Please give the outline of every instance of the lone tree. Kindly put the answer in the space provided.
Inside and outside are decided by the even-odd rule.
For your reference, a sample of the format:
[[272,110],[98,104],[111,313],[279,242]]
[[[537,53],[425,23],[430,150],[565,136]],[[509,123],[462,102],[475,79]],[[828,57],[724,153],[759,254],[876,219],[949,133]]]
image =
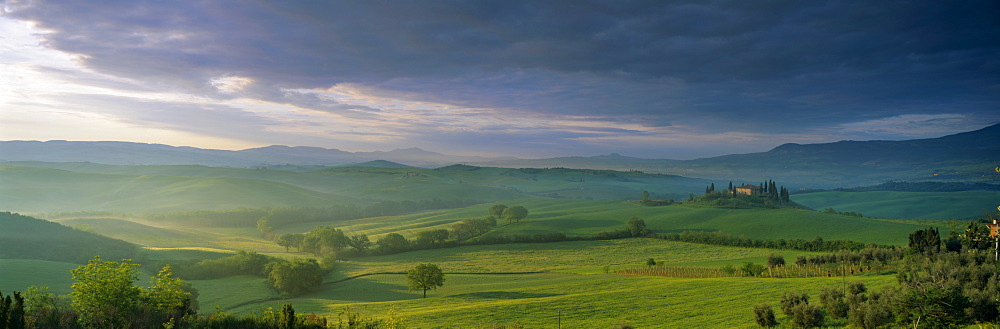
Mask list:
[[513,206],[506,208],[503,212],[503,217],[507,219],[509,223],[510,221],[518,222],[522,219],[526,218],[528,215],[528,211],[525,207],[521,206]]
[[507,209],[507,206],[502,204],[494,204],[489,208],[489,212],[492,217],[497,218],[502,218],[505,209]]
[[427,263],[425,264],[421,264],[408,271],[407,277],[409,290],[412,291],[422,289],[423,291],[423,297],[426,298],[426,291],[429,289],[435,289],[444,285],[444,275],[437,265]]
[[626,229],[631,237],[635,237],[644,236],[649,233],[646,227],[646,223],[642,219],[635,217],[631,217],[628,221],[626,225]]

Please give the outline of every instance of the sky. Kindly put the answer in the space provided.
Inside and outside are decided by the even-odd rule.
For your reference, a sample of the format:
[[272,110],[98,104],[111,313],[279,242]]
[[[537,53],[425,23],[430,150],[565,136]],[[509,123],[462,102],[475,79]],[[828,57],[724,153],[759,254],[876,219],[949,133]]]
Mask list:
[[312,146],[354,151],[388,150],[415,147],[447,154],[535,158],[616,153],[643,158],[687,159],[764,151],[784,143],[818,143],[845,140],[896,140],[935,137],[978,129],[1000,122],[1000,1],[960,1],[500,1],[16,1],[0,1],[0,140],[114,140],[233,150],[273,145]]

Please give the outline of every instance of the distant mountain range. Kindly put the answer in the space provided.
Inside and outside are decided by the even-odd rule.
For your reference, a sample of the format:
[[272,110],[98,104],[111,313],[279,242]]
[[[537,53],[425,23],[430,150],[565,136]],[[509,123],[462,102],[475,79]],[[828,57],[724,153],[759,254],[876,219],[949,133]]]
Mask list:
[[658,160],[627,157],[614,154],[595,157],[570,157],[546,159],[491,161],[480,165],[527,167],[543,167],[562,166],[576,168],[638,170],[720,180],[747,181],[772,179],[792,186],[821,188],[866,186],[891,181],[947,181],[1000,183],[1000,176],[992,169],[1000,163],[1000,124],[978,130],[935,138],[898,141],[845,141],[815,144],[784,144],[766,152],[738,154],[691,160]]
[[0,161],[88,162],[117,165],[196,165],[238,167],[247,168],[285,165],[302,166],[336,166],[361,163],[379,160],[386,160],[421,167],[437,167],[455,163],[493,161],[503,159],[447,155],[423,150],[418,148],[398,149],[390,151],[360,152],[353,152],[315,147],[289,146],[278,145],[234,151],[169,146],[169,145],[106,141],[98,142],[64,141],[1,141],[0,146]]
[[489,158],[456,156],[426,151],[418,148],[401,149],[385,152],[353,152],[313,147],[272,146],[235,151],[215,150],[163,145],[121,142],[25,141],[0,141],[0,161],[90,162],[108,164],[145,165],[166,165],[191,164],[250,168],[272,166],[334,166],[357,164],[377,166],[397,165],[370,161],[383,160],[419,167],[437,167],[458,163],[467,163],[481,166],[543,168],[559,167],[590,169],[637,170],[653,173],[664,173],[717,180],[754,181],[772,179],[789,186],[823,188],[866,186],[893,180],[901,181],[954,181],[1000,183],[1000,176],[992,170],[1000,161],[1000,124],[978,130],[936,138],[899,141],[845,141],[817,144],[784,144],[766,152],[738,154],[691,160],[647,159],[628,157],[615,154],[590,157],[566,157],[542,159]]

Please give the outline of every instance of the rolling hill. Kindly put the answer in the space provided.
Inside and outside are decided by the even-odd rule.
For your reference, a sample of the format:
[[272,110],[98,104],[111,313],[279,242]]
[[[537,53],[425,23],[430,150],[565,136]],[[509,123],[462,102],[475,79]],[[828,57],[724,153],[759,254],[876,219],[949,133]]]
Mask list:
[[149,212],[188,209],[226,209],[244,206],[321,206],[335,202],[342,202],[347,199],[286,184],[243,178],[170,176],[162,175],[129,175],[85,173],[45,168],[7,165],[0,168],[0,209],[23,212],[87,211],[92,210],[138,212]]
[[794,195],[795,200],[814,209],[832,208],[842,212],[857,212],[869,217],[905,219],[966,219],[983,218],[984,213],[994,213],[997,205],[1000,201],[1000,192],[975,190],[973,191],[938,192],[863,191],[859,192],[831,191],[800,194]]
[[766,152],[727,155],[709,158],[689,160],[643,159],[614,154],[592,157],[569,157],[542,159],[511,159],[452,156],[414,148],[381,152],[353,152],[313,147],[272,146],[236,151],[215,150],[163,145],[119,142],[27,141],[0,141],[0,161],[90,162],[95,163],[129,165],[198,165],[240,167],[244,168],[292,166],[302,167],[347,165],[369,161],[384,160],[411,166],[436,167],[459,163],[466,163],[492,167],[539,168],[561,167],[587,169],[636,170],[717,180],[756,181],[772,179],[793,187],[826,188],[865,186],[892,180],[921,181],[932,180],[998,182],[991,169],[1000,161],[1000,125],[994,125],[979,130],[934,138],[897,141],[846,141],[816,144],[783,144]]
[[351,204],[364,206],[384,201],[462,200],[476,202],[491,202],[499,200],[530,197],[612,200],[637,199],[643,190],[649,190],[656,198],[679,199],[703,189],[708,181],[668,175],[556,168],[550,169],[517,169],[462,166],[452,166],[433,169],[398,167],[384,162],[369,163],[377,166],[332,167],[311,172],[195,166],[123,166],[81,163],[16,162],[0,168],[0,209],[23,212],[50,212],[95,210],[125,212],[155,212],[200,209],[221,209],[293,206],[302,207],[323,207],[333,204]]
[[519,167],[534,167],[563,166],[577,168],[612,169],[634,169],[652,172],[663,172],[693,177],[755,181],[771,179],[796,187],[825,188],[864,186],[893,180],[916,181],[972,181],[996,183],[1000,181],[993,169],[1000,160],[1000,124],[978,130],[935,138],[899,141],[845,141],[817,144],[784,144],[766,152],[728,155],[694,160],[651,160],[618,156],[580,157],[527,160],[493,161],[484,165]]
[[27,259],[77,263],[84,263],[98,255],[105,259],[116,260],[135,257],[137,249],[135,245],[121,240],[112,239],[96,234],[78,230],[56,223],[8,212],[0,212],[0,259]]

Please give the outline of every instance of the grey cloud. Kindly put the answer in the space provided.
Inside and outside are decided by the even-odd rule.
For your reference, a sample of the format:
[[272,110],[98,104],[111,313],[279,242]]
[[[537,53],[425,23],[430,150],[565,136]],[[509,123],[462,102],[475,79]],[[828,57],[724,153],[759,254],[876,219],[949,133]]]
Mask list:
[[58,32],[45,36],[53,47],[87,55],[86,64],[99,71],[176,86],[222,98],[206,81],[220,75],[248,76],[258,81],[250,92],[261,98],[360,116],[375,110],[286,95],[281,89],[322,88],[345,82],[374,86],[453,104],[556,114],[618,116],[624,121],[656,126],[671,124],[701,125],[704,131],[744,131],[805,130],[877,118],[946,111],[989,117],[1000,100],[994,88],[1000,83],[1000,6],[996,1],[895,1],[865,2],[833,1],[512,1],[202,2],[135,2],[131,1],[63,2],[11,7],[13,17],[35,21]]
[[78,107],[89,108],[94,112],[109,114],[126,123],[184,131],[213,136],[253,140],[252,136],[258,135],[264,132],[264,127],[283,124],[233,107],[217,105],[205,105],[146,100],[127,97],[87,94],[67,94],[60,97],[62,101]]

